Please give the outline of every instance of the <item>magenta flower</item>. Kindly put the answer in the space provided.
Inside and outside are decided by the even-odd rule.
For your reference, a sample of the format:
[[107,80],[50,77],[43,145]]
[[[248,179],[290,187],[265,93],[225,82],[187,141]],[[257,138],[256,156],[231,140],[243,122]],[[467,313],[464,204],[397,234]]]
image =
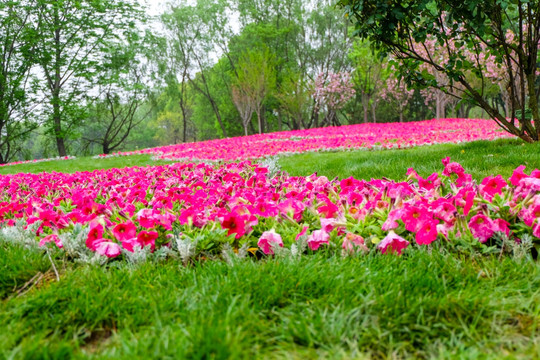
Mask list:
[[495,231],[496,227],[492,220],[484,214],[478,214],[473,216],[469,222],[469,227],[474,237],[480,241],[478,242],[484,243],[490,238],[492,237]]
[[258,241],[258,246],[265,254],[269,255],[273,255],[274,253],[272,246],[277,246],[283,247],[283,242],[281,236],[272,229],[272,230],[264,232]]
[[108,256],[106,257],[112,258],[116,257],[121,254],[121,247],[117,244],[113,242],[105,240],[106,239],[100,239],[103,241],[99,241],[96,248],[96,252],[101,255],[104,256]]
[[227,236],[228,235],[236,234],[234,238],[238,239],[244,235],[246,231],[246,224],[245,220],[246,220],[244,215],[240,215],[236,213],[228,213],[223,219],[221,223],[223,228],[228,230]]
[[39,245],[41,247],[45,246],[47,243],[54,242],[58,248],[63,248],[63,244],[59,237],[55,234],[51,234],[46,236],[40,240]]
[[90,229],[87,238],[86,242],[86,246],[90,249],[94,251],[96,251],[97,243],[98,240],[103,238],[103,234],[104,230],[102,225],[96,221],[90,223]]
[[537,221],[535,225],[534,223],[533,230],[533,235],[538,238],[540,238],[540,221]]
[[343,241],[342,246],[342,247],[344,251],[350,253],[362,251],[363,252],[368,254],[369,250],[365,244],[365,242],[362,236],[355,234],[351,233],[347,233]]
[[152,251],[155,250],[155,240],[158,238],[159,234],[155,231],[141,231],[138,235],[136,240],[140,243],[143,248],[149,245],[151,246]]
[[383,224],[381,228],[382,228],[383,231],[387,231],[395,229],[399,227],[397,220],[401,220],[403,216],[404,212],[404,208],[395,208],[389,212],[387,219]]
[[439,178],[438,177],[438,173],[433,173],[426,179],[424,179],[420,177],[418,177],[418,183],[420,188],[423,188],[427,190],[431,190],[439,186],[441,182]]
[[486,199],[490,200],[497,194],[502,194],[502,189],[508,185],[501,175],[497,175],[496,177],[491,177],[491,176],[484,178],[480,186],[480,192]]
[[139,225],[145,228],[150,229],[154,228],[155,224],[156,224],[156,220],[152,209],[141,209],[137,214],[137,220],[139,223]]
[[301,232],[296,235],[295,240],[296,241],[298,241],[298,239],[306,234],[309,227],[308,226],[304,226]]
[[447,157],[442,160],[443,165],[445,165],[445,167],[442,173],[443,175],[448,176],[455,174],[459,176],[464,174],[464,168],[458,163],[454,162],[450,162],[450,157]]
[[322,230],[316,230],[308,237],[307,242],[309,248],[314,251],[318,250],[319,247],[323,244],[328,244],[329,242],[330,237],[328,233],[326,231]]
[[420,245],[428,245],[437,239],[438,232],[437,229],[437,221],[426,221],[420,228],[416,234],[416,243]]
[[432,216],[426,208],[422,206],[414,206],[407,204],[404,208],[402,215],[402,221],[404,222],[406,230],[413,232],[418,231],[423,224],[431,220]]
[[128,240],[134,238],[136,238],[137,234],[136,228],[134,224],[132,222],[128,221],[128,222],[121,223],[116,225],[112,230],[113,235],[114,235],[117,240],[122,241]]
[[409,242],[398,235],[394,231],[390,231],[386,237],[377,245],[377,248],[380,249],[383,254],[387,252],[391,253],[394,252],[401,256],[402,251],[409,246]]
[[521,165],[515,169],[512,175],[509,180],[512,185],[514,186],[518,186],[521,179],[528,177],[529,176],[525,174],[524,171],[526,167],[525,165]]

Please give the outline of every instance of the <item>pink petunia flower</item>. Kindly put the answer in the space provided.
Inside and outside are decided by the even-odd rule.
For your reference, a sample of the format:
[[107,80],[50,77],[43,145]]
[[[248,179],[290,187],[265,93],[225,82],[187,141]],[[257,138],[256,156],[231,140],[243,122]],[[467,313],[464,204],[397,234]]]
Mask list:
[[40,240],[39,245],[41,247],[45,246],[47,243],[54,242],[58,248],[63,248],[63,244],[60,238],[55,234],[51,234],[46,236]]
[[94,251],[96,251],[97,244],[97,240],[103,238],[103,231],[104,233],[103,225],[97,222],[98,221],[94,221],[90,223],[90,227],[86,242],[86,246],[90,249]]
[[141,243],[141,247],[143,248],[149,245],[150,245],[152,251],[156,250],[155,249],[155,242],[159,235],[158,232],[154,231],[146,231],[142,230],[137,236],[137,240],[140,245]]
[[437,239],[438,234],[437,225],[437,221],[426,221],[421,227],[416,234],[416,240],[417,244],[422,245],[428,245]]
[[307,226],[308,225],[304,226],[301,232],[296,235],[295,240],[296,241],[303,236],[305,236],[307,232],[309,227]]
[[307,240],[308,246],[311,250],[315,251],[323,244],[328,244],[330,236],[329,235],[326,231],[322,230],[316,230],[309,236]]
[[347,233],[343,241],[342,247],[344,251],[350,253],[357,252],[361,251],[365,253],[369,252],[369,250],[365,244],[365,242],[362,236],[355,234],[351,233]]
[[407,203],[403,210],[402,217],[402,221],[404,222],[406,230],[413,232],[417,232],[424,223],[431,220],[432,216],[428,210],[423,206],[414,206]]
[[117,244],[113,242],[102,239],[104,241],[99,241],[96,248],[96,252],[101,255],[104,256],[108,256],[106,257],[112,258],[116,257],[121,254],[121,247]]
[[281,247],[283,247],[283,242],[281,236],[277,234],[273,229],[269,231],[265,231],[259,239],[258,242],[258,246],[264,253],[268,255],[270,254],[274,254],[273,247],[272,249],[272,244],[277,245]]
[[136,238],[136,227],[132,222],[128,221],[126,222],[117,224],[112,230],[112,232],[116,239],[120,241],[128,240],[134,238]]
[[478,242],[484,243],[490,238],[492,237],[495,231],[495,225],[490,218],[483,214],[478,214],[473,216],[469,222],[469,227],[474,237],[480,241]]
[[401,256],[402,250],[408,247],[410,243],[394,232],[390,231],[387,235],[376,247],[382,251],[380,252],[384,254],[388,252],[390,253],[394,252]]
[[236,213],[228,213],[223,219],[221,223],[223,228],[228,230],[227,236],[228,235],[236,234],[234,238],[238,239],[243,236],[246,232],[246,215],[240,215]]
[[487,176],[489,177],[484,178],[479,188],[481,195],[485,197],[486,199],[490,200],[497,194],[502,194],[502,189],[506,187],[507,185],[506,181],[502,177],[500,174],[495,177]]
[[514,186],[518,186],[521,179],[528,177],[528,175],[524,173],[524,171],[526,167],[525,165],[521,165],[515,169],[512,175],[509,180],[512,185]]

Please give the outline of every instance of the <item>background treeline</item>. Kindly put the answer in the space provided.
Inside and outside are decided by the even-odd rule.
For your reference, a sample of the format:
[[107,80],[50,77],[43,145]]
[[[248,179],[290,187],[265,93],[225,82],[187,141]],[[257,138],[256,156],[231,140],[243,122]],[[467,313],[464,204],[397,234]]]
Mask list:
[[[224,0],[172,1],[161,16],[151,19],[137,1],[117,0],[20,0],[0,3],[0,162],[63,155],[89,155],[193,141],[275,131],[368,122],[409,121],[452,116],[483,116],[479,109],[455,99],[452,95],[444,92],[408,89],[398,78],[392,58],[374,55],[368,42],[352,37],[353,28],[342,10],[335,7],[335,1],[269,0]],[[494,106],[504,106],[499,87],[493,86],[490,95]]]

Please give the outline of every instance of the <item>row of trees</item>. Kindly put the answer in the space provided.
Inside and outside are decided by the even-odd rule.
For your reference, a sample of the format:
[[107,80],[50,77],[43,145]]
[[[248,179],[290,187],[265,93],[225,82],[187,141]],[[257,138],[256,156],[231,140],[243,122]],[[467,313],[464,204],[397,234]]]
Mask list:
[[[502,5],[497,2],[469,0],[468,6],[456,7],[443,1],[416,0],[411,3],[340,0],[341,10],[333,1],[271,0],[172,0],[158,19],[148,19],[138,2],[126,0],[16,0],[0,3],[0,47],[0,163],[22,156],[33,157],[72,154],[108,153],[116,150],[273,131],[366,122],[418,120],[433,117],[481,115],[478,105],[504,128],[529,141],[538,140],[538,37],[538,1]],[[481,6],[473,16],[474,4]]]
[[[0,2],[0,162],[6,162],[14,158],[28,144],[23,141],[38,129],[53,143],[59,156],[67,155],[68,142],[74,138],[81,138],[81,130],[90,136],[84,138],[88,143],[99,142],[107,152],[118,146],[136,124],[134,115],[148,97],[144,69],[147,60],[144,56],[143,35],[140,29],[145,19],[136,2],[113,0],[76,1],[72,0],[12,0]],[[97,129],[91,129],[98,123],[105,124]]]

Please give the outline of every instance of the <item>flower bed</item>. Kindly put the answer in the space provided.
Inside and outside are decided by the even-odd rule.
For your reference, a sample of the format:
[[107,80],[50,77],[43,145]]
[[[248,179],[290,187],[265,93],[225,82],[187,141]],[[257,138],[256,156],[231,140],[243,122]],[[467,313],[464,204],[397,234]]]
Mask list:
[[409,168],[407,183],[384,180],[363,181],[352,178],[330,181],[325,176],[291,177],[282,173],[271,175],[266,168],[246,162],[216,166],[205,164],[175,164],[162,166],[101,170],[71,174],[52,173],[0,175],[2,236],[4,240],[64,249],[68,256],[102,260],[158,253],[162,256],[179,256],[186,261],[193,256],[214,256],[229,248],[239,253],[289,254],[294,256],[324,249],[346,253],[391,252],[399,254],[407,250],[436,243],[452,246],[457,243],[484,251],[493,245],[502,250],[513,247],[530,249],[540,238],[540,170],[535,170],[528,176],[521,165],[507,181],[500,176],[486,178],[477,185],[460,165],[445,158],[443,173],[434,173],[425,179]]
[[230,161],[254,159],[282,154],[312,151],[348,149],[383,149],[402,148],[443,143],[454,143],[514,137],[498,128],[494,121],[479,119],[443,119],[404,123],[365,124],[335,127],[319,128],[304,130],[280,132],[191,143],[187,143],[115,154],[113,155],[131,155],[136,153],[151,154],[160,159],[181,160],[201,160],[212,161],[221,160]]

